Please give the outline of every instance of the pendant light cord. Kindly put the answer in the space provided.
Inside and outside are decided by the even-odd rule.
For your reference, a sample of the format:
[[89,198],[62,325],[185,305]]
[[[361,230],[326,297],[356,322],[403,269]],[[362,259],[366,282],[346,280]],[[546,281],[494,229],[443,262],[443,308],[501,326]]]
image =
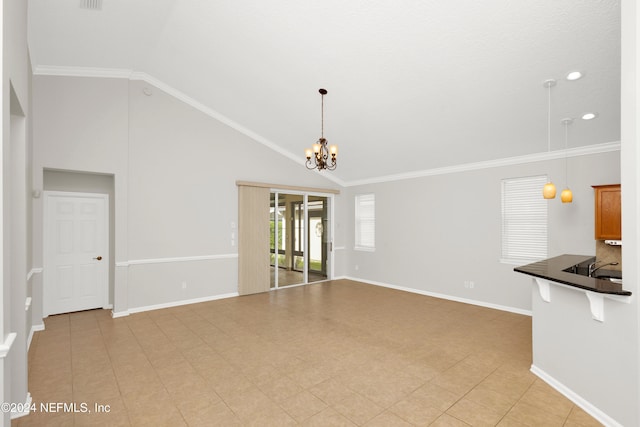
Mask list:
[[551,150],[551,84],[549,84],[548,87],[548,139],[548,152],[552,151]]
[[568,188],[568,155],[567,151],[568,147],[568,127],[569,123],[566,119],[564,122],[565,128],[565,188]]

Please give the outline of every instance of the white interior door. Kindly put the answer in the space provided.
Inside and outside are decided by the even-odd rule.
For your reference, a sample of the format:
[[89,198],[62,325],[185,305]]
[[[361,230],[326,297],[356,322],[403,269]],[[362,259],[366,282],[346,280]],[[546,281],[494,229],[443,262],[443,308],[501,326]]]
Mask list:
[[108,304],[108,210],[108,195],[102,194],[60,192],[46,191],[44,195],[44,242],[43,311],[45,316],[89,309],[104,307]]

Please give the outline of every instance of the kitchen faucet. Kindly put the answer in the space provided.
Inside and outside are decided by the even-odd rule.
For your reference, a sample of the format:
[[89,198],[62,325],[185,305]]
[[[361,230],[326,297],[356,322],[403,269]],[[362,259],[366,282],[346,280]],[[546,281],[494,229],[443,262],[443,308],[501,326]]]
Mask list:
[[613,262],[607,263],[597,267],[594,266],[597,264],[597,261],[592,262],[594,263],[589,264],[588,269],[588,276],[590,277],[598,270],[603,267],[611,265],[618,265],[619,263],[615,261]]

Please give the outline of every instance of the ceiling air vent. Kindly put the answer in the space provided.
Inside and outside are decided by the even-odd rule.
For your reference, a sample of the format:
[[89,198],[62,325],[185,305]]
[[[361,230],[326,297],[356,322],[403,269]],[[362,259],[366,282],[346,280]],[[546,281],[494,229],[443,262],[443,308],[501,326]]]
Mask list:
[[92,10],[102,10],[102,0],[80,0],[80,8]]

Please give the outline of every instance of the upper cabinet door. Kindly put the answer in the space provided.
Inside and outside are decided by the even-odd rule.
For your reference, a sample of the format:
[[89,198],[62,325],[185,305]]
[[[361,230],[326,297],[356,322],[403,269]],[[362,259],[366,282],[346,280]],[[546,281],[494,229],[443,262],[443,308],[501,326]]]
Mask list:
[[620,184],[613,185],[593,186],[595,193],[595,240],[621,240],[621,188]]

